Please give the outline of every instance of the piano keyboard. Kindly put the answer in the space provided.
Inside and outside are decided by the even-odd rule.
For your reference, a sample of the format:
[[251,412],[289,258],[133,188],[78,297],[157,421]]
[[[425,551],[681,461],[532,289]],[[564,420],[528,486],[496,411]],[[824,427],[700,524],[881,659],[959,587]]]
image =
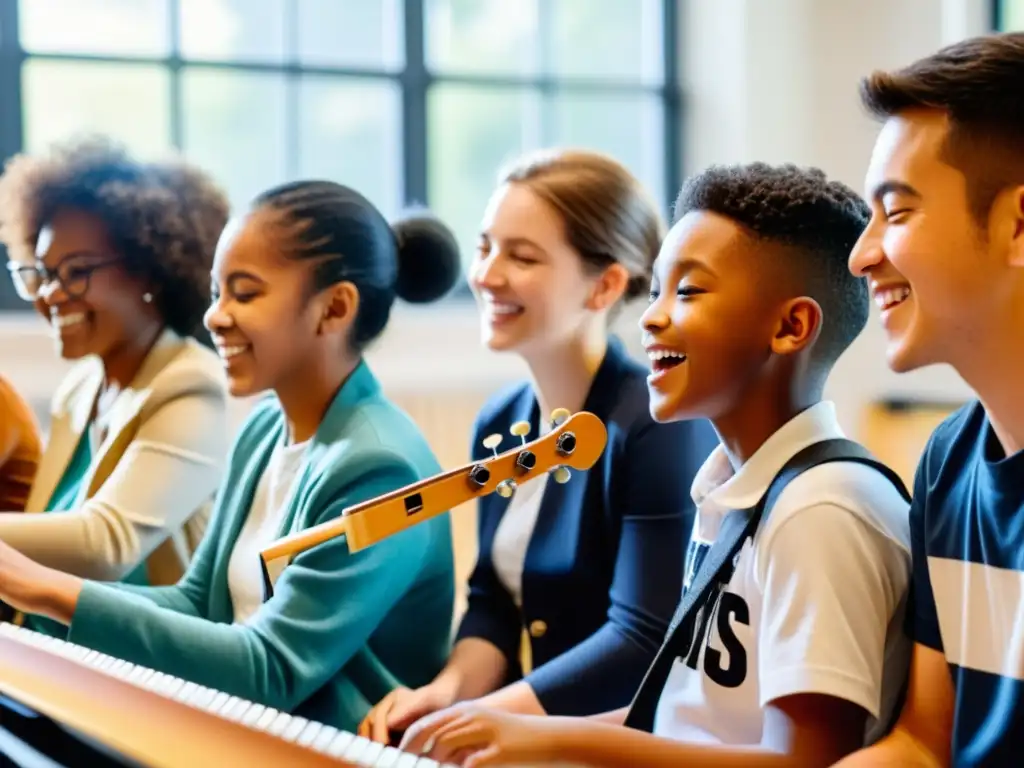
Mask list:
[[[360,766],[370,768],[455,768],[451,766],[440,766],[437,761],[402,751],[300,716],[293,716],[259,704],[121,660],[99,652],[7,623],[0,623],[0,636],[75,662],[141,689],[268,735],[276,739],[332,759],[345,766]],[[184,739],[188,739],[188,734],[179,734]],[[0,692],[4,683],[0,679]]]

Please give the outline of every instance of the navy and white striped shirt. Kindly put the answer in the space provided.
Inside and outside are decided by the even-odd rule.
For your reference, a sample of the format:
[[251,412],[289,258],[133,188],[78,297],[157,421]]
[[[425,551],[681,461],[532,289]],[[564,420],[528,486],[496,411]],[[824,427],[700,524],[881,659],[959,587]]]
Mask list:
[[914,609],[908,613],[911,634],[917,642],[944,653],[949,664],[956,694],[952,754],[954,766],[1018,765],[1024,750],[1024,451],[1006,457],[981,404],[974,402],[957,411],[933,433],[918,468],[910,520],[914,569]]

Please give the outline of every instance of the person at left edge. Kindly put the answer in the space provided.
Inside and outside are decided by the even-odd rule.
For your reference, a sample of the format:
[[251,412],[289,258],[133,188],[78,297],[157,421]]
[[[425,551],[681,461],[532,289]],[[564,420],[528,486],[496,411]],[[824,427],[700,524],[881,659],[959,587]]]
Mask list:
[[300,181],[270,189],[259,196],[245,215],[229,223],[218,244],[213,267],[213,303],[204,317],[224,362],[233,396],[273,392],[257,402],[235,441],[207,532],[187,572],[175,587],[151,588],[99,583],[47,568],[0,544],[0,598],[17,608],[43,614],[69,626],[68,641],[203,686],[348,731],[354,730],[370,706],[396,684],[423,685],[441,669],[449,650],[454,594],[454,569],[449,515],[438,515],[357,552],[350,552],[342,535],[298,554],[276,577],[273,596],[264,602],[260,550],[278,537],[336,518],[345,508],[441,472],[438,463],[414,422],[386,398],[361,353],[385,329],[395,296],[426,302],[445,294],[458,276],[458,253],[451,233],[436,220],[421,215],[391,227],[369,201],[352,189],[327,181]]
[[[174,584],[185,571],[208,525],[212,498],[221,480],[230,443],[227,385],[221,362],[204,341],[201,318],[209,303],[209,274],[217,242],[230,213],[227,196],[210,176],[192,163],[171,157],[159,163],[141,161],[110,136],[83,136],[53,145],[44,153],[20,154],[8,160],[0,177],[0,241],[6,246],[14,291],[44,319],[58,355],[69,366],[51,394],[45,443],[24,502],[0,509],[0,540],[37,562],[86,578],[160,586]],[[31,614],[14,618],[35,631],[63,635],[66,628]]]

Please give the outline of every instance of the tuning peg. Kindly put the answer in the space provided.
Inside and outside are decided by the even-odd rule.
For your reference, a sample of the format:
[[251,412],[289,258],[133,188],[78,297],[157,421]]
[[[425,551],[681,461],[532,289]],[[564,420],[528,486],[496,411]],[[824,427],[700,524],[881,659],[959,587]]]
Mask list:
[[479,488],[485,486],[490,478],[490,472],[488,468],[480,463],[472,467],[468,474],[468,478],[471,484]]
[[512,435],[520,437],[523,443],[525,444],[525,437],[530,433],[530,423],[526,421],[517,421],[512,424],[509,430]]
[[563,484],[567,483],[571,477],[571,472],[566,466],[558,466],[551,471],[552,477],[556,483]]
[[530,430],[530,424],[526,421],[516,421],[510,427],[510,434],[520,437],[524,449],[519,452],[516,459],[516,468],[521,473],[525,473],[531,470],[535,466],[536,458],[534,454],[530,451],[525,449],[526,441],[526,435],[528,435]]
[[495,456],[497,456],[497,448],[503,440],[503,435],[495,433],[487,436],[483,439],[482,443],[485,448],[492,450]]
[[496,491],[498,495],[504,498],[511,498],[517,487],[517,483],[512,479],[506,479],[498,484],[496,487]]
[[566,431],[559,435],[556,441],[556,451],[559,455],[568,456],[572,454],[575,450],[577,443],[576,437],[574,433],[570,431]]
[[571,415],[569,410],[565,408],[556,408],[551,412],[550,419],[554,427],[558,427],[568,419]]

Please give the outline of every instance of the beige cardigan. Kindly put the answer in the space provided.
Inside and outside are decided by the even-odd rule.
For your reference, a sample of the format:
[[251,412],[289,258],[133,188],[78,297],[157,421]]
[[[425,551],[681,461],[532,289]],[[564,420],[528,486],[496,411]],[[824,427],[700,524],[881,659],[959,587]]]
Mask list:
[[[90,579],[117,581],[146,559],[150,584],[173,584],[182,575],[204,532],[211,502],[221,480],[230,444],[224,369],[216,354],[190,339],[165,331],[147,356],[133,381],[119,393],[109,412],[108,429],[80,489],[76,510],[51,514],[0,514],[0,539],[32,558],[49,566]],[[59,387],[53,400],[50,434],[26,507],[26,513],[43,513],[89,422],[103,375],[99,360],[90,358],[76,364]]]

